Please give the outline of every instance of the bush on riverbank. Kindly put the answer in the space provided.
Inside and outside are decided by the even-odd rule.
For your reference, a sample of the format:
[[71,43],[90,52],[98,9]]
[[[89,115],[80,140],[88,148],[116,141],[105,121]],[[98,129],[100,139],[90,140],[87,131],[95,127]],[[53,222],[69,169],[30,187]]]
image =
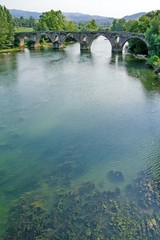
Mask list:
[[150,57],[147,62],[148,66],[153,68],[155,72],[156,73],[160,73],[160,59],[157,55],[153,55],[155,56]]

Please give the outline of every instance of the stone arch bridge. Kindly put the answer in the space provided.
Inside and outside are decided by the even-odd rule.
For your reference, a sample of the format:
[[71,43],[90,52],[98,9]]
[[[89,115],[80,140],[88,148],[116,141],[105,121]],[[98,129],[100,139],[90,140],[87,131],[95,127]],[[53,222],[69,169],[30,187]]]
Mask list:
[[129,39],[137,38],[142,40],[147,45],[144,34],[142,33],[121,32],[101,31],[93,31],[77,32],[57,31],[37,31],[33,32],[24,32],[16,33],[15,36],[15,40],[20,42],[20,46],[23,46],[25,38],[26,38],[31,41],[34,47],[38,47],[40,43],[40,40],[42,36],[46,36],[50,39],[53,44],[53,48],[56,49],[63,48],[63,45],[65,41],[68,37],[73,37],[80,45],[80,49],[83,50],[89,50],[91,47],[92,43],[96,38],[100,36],[104,36],[107,40],[108,39],[112,47],[112,52],[121,53],[124,45]]

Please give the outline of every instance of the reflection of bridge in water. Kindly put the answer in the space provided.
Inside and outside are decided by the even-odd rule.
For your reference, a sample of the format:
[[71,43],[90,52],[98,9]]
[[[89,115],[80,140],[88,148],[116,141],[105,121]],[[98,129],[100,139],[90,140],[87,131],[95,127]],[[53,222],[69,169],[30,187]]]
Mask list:
[[47,36],[53,44],[53,48],[56,49],[63,48],[63,45],[65,41],[68,37],[71,37],[75,39],[80,45],[80,49],[83,50],[89,50],[91,47],[92,43],[96,38],[100,36],[104,36],[107,40],[108,39],[112,47],[112,52],[114,52],[121,53],[124,45],[127,41],[131,39],[136,38],[141,40],[147,45],[144,34],[142,33],[119,32],[102,31],[98,31],[88,32],[90,31],[82,32],[76,32],[56,31],[37,31],[35,32],[28,32],[16,33],[15,36],[15,40],[20,42],[20,46],[24,46],[24,39],[26,38],[31,41],[34,47],[38,47],[40,43],[40,40],[42,36]]

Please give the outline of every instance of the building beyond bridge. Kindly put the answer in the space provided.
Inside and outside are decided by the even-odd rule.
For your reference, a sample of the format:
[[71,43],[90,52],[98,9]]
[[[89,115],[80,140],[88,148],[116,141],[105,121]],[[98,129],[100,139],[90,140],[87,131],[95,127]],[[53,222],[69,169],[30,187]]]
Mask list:
[[40,43],[40,40],[42,36],[46,36],[50,39],[53,44],[53,49],[58,49],[63,48],[63,45],[65,41],[68,37],[73,37],[76,41],[80,43],[80,49],[83,50],[89,50],[91,47],[92,43],[97,37],[102,36],[103,36],[107,39],[108,39],[111,44],[112,48],[112,52],[121,53],[124,45],[128,40],[135,38],[137,38],[141,40],[147,45],[144,34],[142,33],[121,32],[100,31],[96,31],[88,32],[90,31],[82,32],[76,32],[56,31],[38,31],[34,32],[26,32],[16,33],[15,36],[15,40],[20,42],[20,46],[23,46],[26,38],[31,41],[34,47],[38,47]]

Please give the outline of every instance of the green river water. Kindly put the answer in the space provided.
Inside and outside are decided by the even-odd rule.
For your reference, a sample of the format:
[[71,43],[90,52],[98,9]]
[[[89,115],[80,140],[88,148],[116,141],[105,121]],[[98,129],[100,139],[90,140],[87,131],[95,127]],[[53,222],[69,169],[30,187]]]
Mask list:
[[[43,208],[48,214],[55,211],[53,207],[57,200],[57,195],[66,200],[68,191],[72,196],[83,183],[94,184],[96,189],[99,193],[113,191],[117,188],[121,193],[115,201],[124,203],[128,198],[126,194],[126,186],[131,186],[140,171],[147,171],[154,178],[154,182],[159,179],[160,143],[160,79],[146,65],[144,61],[135,59],[130,54],[112,55],[109,42],[100,37],[92,45],[91,53],[81,53],[79,44],[71,45],[61,51],[53,51],[51,47],[38,50],[26,50],[8,55],[0,55],[0,227],[1,239],[5,239],[7,231],[8,221],[13,223],[12,218],[13,207],[27,194],[37,203],[39,208]],[[46,237],[41,233],[39,237],[30,236],[25,232],[24,236],[16,237],[16,233],[11,233],[7,239],[27,240],[60,239],[72,239],[76,240],[91,239],[160,239],[159,232],[155,233],[159,227],[159,217],[155,217],[160,208],[155,208],[151,206],[139,206],[142,216],[157,221],[149,223],[148,219],[144,225],[150,227],[145,238],[132,237],[111,234],[107,238],[102,229],[98,231],[98,225],[85,229],[87,237],[73,233],[68,233],[67,224],[57,231],[64,231],[64,235],[59,237],[55,230],[51,236]],[[61,207],[57,220],[62,226],[67,214],[67,208]],[[137,189],[133,187],[132,195],[137,194]],[[92,206],[88,214],[94,211]],[[71,218],[70,222],[79,221]],[[73,225],[72,230],[76,229],[77,225]],[[58,192],[63,192],[64,197]],[[66,210],[66,215],[61,216]],[[67,200],[69,204],[73,200]],[[114,175],[120,173],[119,177]],[[48,229],[52,228],[50,223]],[[125,229],[121,229],[124,234]],[[103,207],[107,206],[106,202]],[[144,200],[146,196],[144,192]]]

